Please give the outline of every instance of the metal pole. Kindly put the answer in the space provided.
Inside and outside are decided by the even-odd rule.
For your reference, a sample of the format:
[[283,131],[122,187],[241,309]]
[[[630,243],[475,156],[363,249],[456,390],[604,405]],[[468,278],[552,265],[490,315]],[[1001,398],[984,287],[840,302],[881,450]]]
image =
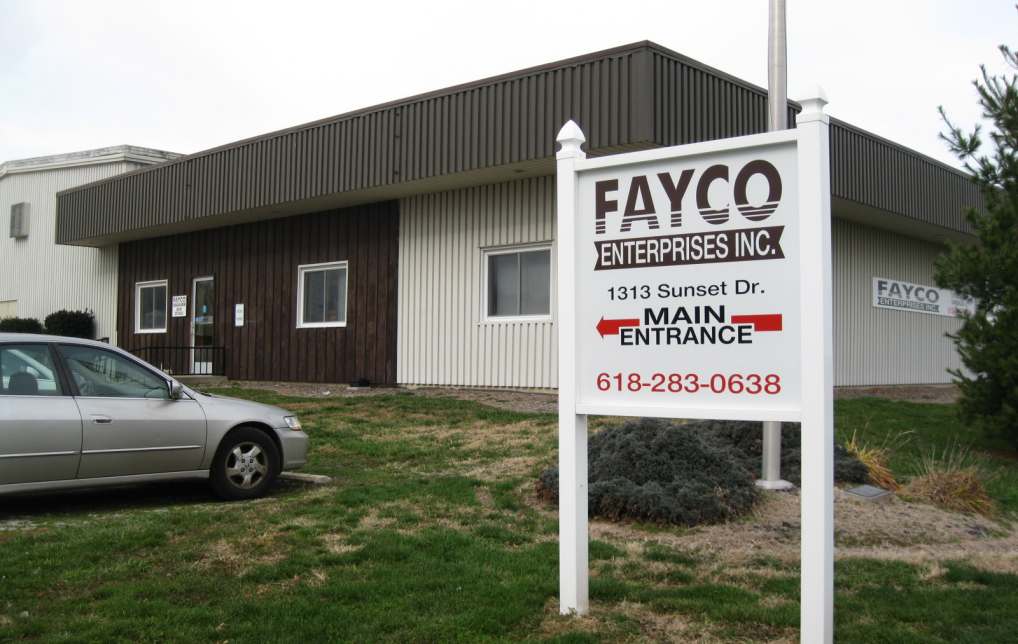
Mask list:
[[768,131],[787,130],[787,54],[786,21],[786,5],[785,0],[770,0],[769,7],[768,46]]
[[[770,0],[769,7],[768,40],[768,131],[787,130],[787,67],[786,44],[786,11],[785,0]],[[762,477],[756,484],[763,489],[780,490],[792,488],[792,484],[781,479],[780,465],[781,443],[781,422],[768,421],[763,423]]]

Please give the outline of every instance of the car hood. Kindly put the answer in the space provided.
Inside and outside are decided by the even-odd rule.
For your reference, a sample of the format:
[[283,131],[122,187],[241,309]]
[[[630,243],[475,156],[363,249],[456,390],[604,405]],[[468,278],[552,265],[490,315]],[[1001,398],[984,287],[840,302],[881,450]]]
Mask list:
[[210,420],[221,417],[226,417],[254,422],[262,422],[276,428],[285,427],[284,417],[296,415],[285,409],[275,406],[252,401],[205,393],[187,388],[186,392],[200,404]]

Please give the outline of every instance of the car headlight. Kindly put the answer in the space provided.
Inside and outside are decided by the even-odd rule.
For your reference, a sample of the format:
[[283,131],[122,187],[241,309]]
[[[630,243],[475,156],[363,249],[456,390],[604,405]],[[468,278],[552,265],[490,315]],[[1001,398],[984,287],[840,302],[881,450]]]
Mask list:
[[289,429],[296,431],[302,431],[302,426],[299,420],[296,416],[287,416],[283,418],[283,419]]

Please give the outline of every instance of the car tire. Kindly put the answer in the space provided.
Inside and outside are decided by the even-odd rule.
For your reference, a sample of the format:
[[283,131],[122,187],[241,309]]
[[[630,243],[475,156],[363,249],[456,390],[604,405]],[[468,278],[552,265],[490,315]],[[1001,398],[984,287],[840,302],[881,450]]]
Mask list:
[[258,498],[264,496],[277,477],[280,467],[280,458],[279,451],[272,439],[263,432],[253,427],[240,427],[230,432],[222,441],[211,466],[210,478],[213,489],[218,496],[226,500],[244,500]]

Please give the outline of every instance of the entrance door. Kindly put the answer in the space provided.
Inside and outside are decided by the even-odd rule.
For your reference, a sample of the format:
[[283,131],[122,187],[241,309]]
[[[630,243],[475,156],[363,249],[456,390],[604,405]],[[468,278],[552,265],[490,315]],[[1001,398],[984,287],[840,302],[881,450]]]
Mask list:
[[214,352],[210,349],[215,345],[214,328],[214,313],[215,309],[214,286],[214,279],[210,277],[204,277],[193,280],[192,305],[192,321],[191,325],[192,335],[191,375],[210,375],[214,373]]

